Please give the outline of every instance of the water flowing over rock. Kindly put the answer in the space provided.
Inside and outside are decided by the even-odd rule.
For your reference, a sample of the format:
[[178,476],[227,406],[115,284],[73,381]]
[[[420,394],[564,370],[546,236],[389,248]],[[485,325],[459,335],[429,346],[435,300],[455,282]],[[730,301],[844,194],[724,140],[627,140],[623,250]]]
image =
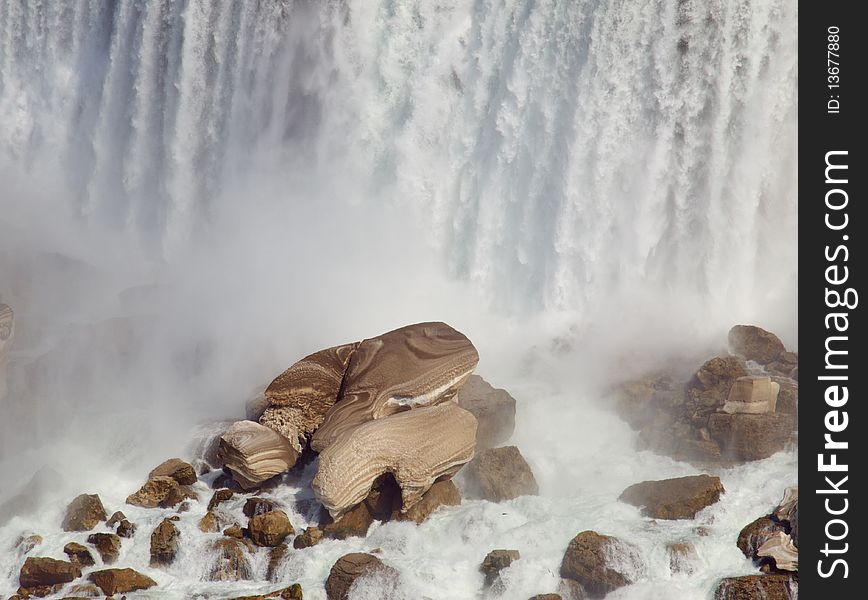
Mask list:
[[642,508],[642,513],[646,516],[658,519],[693,519],[697,512],[717,502],[724,490],[718,476],[697,475],[657,481],[647,481],[635,484],[629,487],[620,495],[619,500]]
[[353,553],[342,556],[331,569],[325,585],[328,600],[347,600],[349,591],[355,581],[363,577],[371,576],[377,573],[382,573],[388,576],[397,578],[397,573],[390,567],[384,565],[380,559],[370,554],[358,553]]
[[123,568],[121,569],[107,569],[94,572],[89,575],[89,580],[98,586],[106,596],[112,596],[116,594],[123,594],[148,589],[156,585],[156,582],[150,578],[130,568]]
[[[617,560],[618,555],[634,555],[633,548],[616,538],[599,534],[593,531],[580,532],[569,544],[560,567],[560,576],[579,582],[589,598],[602,598],[611,591],[630,584],[632,580],[630,575],[619,571],[615,566],[623,560]],[[631,561],[638,561],[638,555],[631,556]]]
[[246,501],[242,510],[243,514],[249,518],[275,510],[276,506],[274,502],[263,498],[253,497]]
[[208,580],[213,581],[230,581],[249,580],[253,578],[253,571],[245,544],[236,538],[223,538],[214,541],[209,545],[213,558],[208,574]]
[[261,424],[271,427],[284,434],[292,432],[294,436],[289,438],[299,453],[309,438],[322,424],[326,414],[338,399],[346,370],[358,343],[337,346],[316,352],[295,363],[274,380],[266,389],[263,395],[266,405],[258,419]]
[[714,600],[754,600],[760,598],[764,600],[795,600],[797,586],[789,576],[781,575],[752,575],[722,579],[715,591]]
[[736,544],[745,556],[752,559],[758,559],[758,551],[760,547],[779,533],[785,533],[785,526],[768,516],[763,516],[750,523],[743,528],[739,534]]
[[737,414],[715,413],[708,418],[708,431],[712,439],[720,445],[723,455],[740,462],[764,459],[784,449],[792,440],[794,424],[790,416],[776,413],[758,414]]
[[491,551],[484,559],[480,567],[480,571],[484,574],[484,586],[491,587],[499,577],[502,570],[509,567],[513,562],[520,559],[520,553],[516,550],[505,550],[501,549]]
[[512,435],[515,428],[516,400],[505,390],[494,388],[480,376],[474,374],[469,376],[466,382],[459,390],[456,396],[456,400],[461,407],[470,412],[476,417],[478,422],[477,437],[477,449],[480,450],[499,446],[507,442]]
[[278,510],[274,510],[256,515],[250,518],[248,527],[250,537],[257,546],[273,547],[282,543],[294,530],[285,512]]
[[121,546],[121,540],[116,534],[106,533],[98,533],[88,536],[87,541],[95,547],[101,556],[103,563],[107,565],[115,563],[119,557]]
[[467,337],[444,323],[420,323],[401,328],[361,342],[352,354],[344,379],[340,400],[328,412],[322,425],[313,436],[311,446],[316,452],[322,452],[345,434],[367,422],[412,409],[434,405],[450,400],[474,369],[479,359],[476,349]]
[[172,458],[159,465],[149,473],[148,479],[161,476],[170,477],[176,481],[179,485],[194,485],[198,479],[193,466],[188,463],[177,458]]
[[318,499],[336,519],[367,496],[377,478],[386,473],[392,473],[401,489],[403,501],[402,511],[408,511],[438,479],[451,477],[473,457],[477,423],[473,415],[451,402],[441,405],[415,409],[368,422],[358,427],[332,444],[320,455],[318,471],[312,485]]
[[700,563],[700,559],[695,547],[691,542],[677,542],[667,544],[666,549],[669,556],[669,562],[670,572],[674,574],[684,574],[689,575],[694,573],[697,569]]
[[786,352],[784,345],[776,335],[759,327],[750,325],[735,325],[728,334],[729,345],[733,353],[763,365],[774,362],[782,354]]
[[251,489],[273,477],[289,470],[295,463],[298,457],[298,453],[286,438],[269,428],[251,421],[239,421],[232,425],[221,437],[219,453],[226,466],[232,473],[233,477],[243,489]]
[[107,514],[98,495],[92,494],[82,494],[77,497],[68,505],[62,525],[63,531],[88,531],[94,528],[98,523],[107,519]]
[[11,308],[7,304],[0,303],[0,401],[3,401],[7,392],[6,374],[8,349],[12,346],[14,331],[14,314]]
[[164,519],[155,529],[151,535],[150,544],[150,566],[154,567],[170,565],[174,562],[179,550],[179,542],[180,532],[174,523],[168,519]]
[[535,495],[539,493],[538,485],[530,467],[516,446],[486,449],[478,453],[468,465],[462,474],[462,479],[466,484],[470,495],[497,502],[513,499],[525,495]]

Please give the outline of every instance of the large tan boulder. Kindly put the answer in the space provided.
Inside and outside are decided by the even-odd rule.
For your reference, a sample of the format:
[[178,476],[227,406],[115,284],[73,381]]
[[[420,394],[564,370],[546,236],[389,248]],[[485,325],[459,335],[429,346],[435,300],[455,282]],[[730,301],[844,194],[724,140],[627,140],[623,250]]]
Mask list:
[[271,382],[262,395],[263,402],[258,404],[262,409],[252,409],[250,416],[258,412],[257,420],[262,424],[272,428],[289,438],[294,447],[300,452],[310,437],[321,425],[327,413],[337,401],[350,359],[359,343],[352,343],[333,347],[313,353],[294,364]]
[[21,587],[28,589],[43,588],[71,582],[81,576],[81,570],[79,566],[70,562],[41,557],[27,557],[19,573],[19,583]]
[[470,495],[497,502],[513,499],[525,495],[535,495],[539,493],[538,485],[530,467],[516,446],[486,449],[478,453],[468,465],[462,475]]
[[408,511],[438,479],[448,479],[473,457],[476,432],[476,418],[452,402],[439,405],[415,409],[364,423],[326,448],[319,457],[319,469],[312,483],[316,496],[335,519],[366,498],[377,479],[385,473],[392,473],[402,492],[402,512]]
[[730,330],[728,337],[730,348],[733,353],[763,365],[775,362],[786,350],[780,339],[774,334],[756,326],[748,325],[736,325]]
[[514,432],[515,425],[516,401],[509,393],[502,389],[496,389],[481,377],[475,374],[469,376],[464,385],[457,391],[456,400],[461,407],[467,410],[477,418],[478,425],[477,434],[477,449],[485,449],[499,446],[507,442]]
[[193,466],[186,462],[178,458],[172,458],[160,464],[149,473],[148,479],[161,476],[171,477],[180,485],[194,485],[198,479]]
[[187,495],[175,479],[167,476],[156,476],[151,478],[136,492],[127,497],[126,502],[128,504],[145,508],[168,508],[173,507],[181,503]]
[[105,509],[98,495],[94,494],[81,494],[74,499],[68,506],[62,524],[63,531],[88,531],[94,528],[98,523],[107,520],[107,515]]
[[655,481],[647,481],[635,484],[624,490],[618,500],[641,507],[644,515],[652,518],[669,520],[694,518],[697,512],[717,502],[724,490],[719,477],[706,475],[698,475]]
[[714,592],[714,600],[795,600],[797,596],[797,585],[790,576],[783,575],[751,575],[747,576],[733,577],[722,579]]
[[602,598],[612,591],[632,583],[631,574],[625,571],[622,566],[638,562],[638,553],[631,546],[616,538],[599,534],[593,531],[585,531],[580,533],[570,541],[561,564],[560,573],[562,577],[576,581],[580,584],[589,598]]
[[343,556],[335,563],[331,569],[325,585],[327,600],[347,600],[349,592],[354,582],[363,577],[367,577],[377,574],[397,578],[397,572],[387,566],[378,558],[370,554],[360,553],[352,553]]
[[94,572],[89,575],[89,580],[98,586],[106,596],[112,596],[116,594],[124,594],[136,591],[148,589],[156,585],[156,582],[150,578],[130,568],[123,568],[119,569],[107,569]]
[[253,489],[274,476],[284,473],[292,467],[298,458],[299,453],[284,436],[267,427],[251,421],[240,421],[233,424],[221,437],[219,454],[232,474],[235,481],[244,489]]
[[327,413],[324,421],[311,439],[311,448],[321,453],[345,434],[365,423],[412,409],[434,405],[451,400],[478,363],[478,353],[468,338],[445,323],[434,322],[410,325],[361,342],[352,354],[344,379],[340,400]]

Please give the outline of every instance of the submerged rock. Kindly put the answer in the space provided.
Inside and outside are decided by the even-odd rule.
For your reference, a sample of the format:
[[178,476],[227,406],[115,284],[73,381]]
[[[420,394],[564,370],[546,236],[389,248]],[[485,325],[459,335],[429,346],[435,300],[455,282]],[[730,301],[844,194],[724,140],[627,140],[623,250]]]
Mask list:
[[733,353],[763,365],[766,365],[775,361],[786,352],[784,345],[776,335],[759,327],[748,325],[736,325],[729,331],[728,338],[730,347]]
[[213,581],[230,581],[249,580],[253,578],[253,572],[251,564],[248,558],[248,551],[243,542],[237,539],[227,537],[216,540],[210,544],[210,549],[213,555],[213,559],[208,574],[208,580]]
[[94,572],[89,575],[89,580],[98,586],[106,596],[112,596],[116,594],[123,594],[141,590],[148,589],[156,585],[156,582],[150,578],[130,568],[125,568],[121,569],[107,569]]
[[463,476],[471,495],[497,502],[513,499],[525,495],[535,495],[539,493],[538,485],[530,467],[516,446],[486,449],[478,453],[468,465],[464,472]]
[[168,565],[174,562],[179,550],[179,541],[180,533],[178,529],[172,521],[168,519],[164,519],[155,529],[151,535],[150,544],[150,566],[155,567]]
[[340,400],[328,411],[322,424],[313,435],[310,447],[321,453],[345,434],[370,421],[379,419],[410,409],[435,405],[451,399],[473,370],[480,359],[476,349],[467,337],[444,323],[433,322],[410,325],[361,342],[352,354],[343,381]]
[[219,454],[225,463],[225,467],[231,471],[234,480],[244,489],[252,489],[275,476],[286,472],[296,463],[299,453],[284,436],[269,428],[251,421],[240,421],[235,423],[221,436]]
[[408,511],[437,480],[451,477],[474,455],[476,423],[474,416],[451,402],[437,406],[418,408],[365,423],[326,448],[319,457],[319,469],[312,485],[317,498],[336,519],[366,498],[379,476],[391,472],[402,490],[402,511]]
[[397,572],[387,566],[378,558],[370,554],[360,553],[353,553],[342,556],[331,569],[325,585],[327,600],[347,600],[349,591],[355,581],[363,577],[367,577],[376,574],[380,574],[397,579]]
[[646,481],[630,486],[620,495],[619,500],[642,508],[643,515],[658,519],[692,519],[700,510],[717,502],[724,490],[719,478],[707,475],[692,476],[655,481]]
[[727,578],[720,581],[714,593],[714,600],[795,600],[797,586],[789,576],[783,575],[752,575]]
[[670,573],[675,574],[682,574],[689,575],[694,573],[699,565],[700,559],[695,547],[691,542],[677,542],[667,544],[666,548],[669,556]]
[[100,522],[106,520],[107,516],[105,509],[98,495],[94,494],[82,494],[78,496],[68,505],[62,525],[62,529],[67,532],[76,531],[88,531],[92,529]]
[[507,442],[514,432],[515,425],[516,401],[509,393],[502,389],[496,389],[481,377],[475,374],[469,376],[464,385],[457,391],[456,400],[460,406],[475,416],[478,423],[476,440],[478,449],[485,449],[499,446]]
[[520,553],[516,550],[505,550],[502,549],[489,552],[484,559],[480,567],[480,571],[484,574],[484,586],[491,587],[498,579],[502,570],[507,568],[515,561],[520,559]]
[[560,567],[560,576],[579,582],[589,598],[602,598],[611,591],[632,583],[632,575],[620,571],[620,565],[631,562],[638,569],[638,553],[630,546],[616,538],[599,534],[593,531],[580,532],[569,544]]

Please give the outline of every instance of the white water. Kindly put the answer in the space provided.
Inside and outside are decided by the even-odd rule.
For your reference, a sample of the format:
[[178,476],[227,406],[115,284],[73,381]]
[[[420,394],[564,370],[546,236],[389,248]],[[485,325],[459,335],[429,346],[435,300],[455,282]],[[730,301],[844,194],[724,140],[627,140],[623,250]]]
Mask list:
[[[700,520],[712,520],[710,537],[690,535],[693,524],[651,525],[614,499],[634,481],[695,472],[686,465],[632,451],[632,435],[616,419],[596,409],[604,383],[670,352],[702,350],[735,322],[759,322],[795,346],[796,6],[784,0],[531,1],[521,0],[207,2],[202,0],[44,2],[0,0],[0,295],[16,308],[18,338],[11,368],[22,385],[7,399],[0,428],[0,475],[16,484],[0,493],[0,502],[46,462],[65,475],[48,507],[0,526],[0,595],[13,592],[19,559],[6,551],[23,531],[47,536],[39,552],[60,557],[59,506],[81,491],[98,491],[115,510],[153,464],[182,450],[192,422],[239,415],[247,394],[306,352],[412,322],[441,317],[467,333],[480,349],[482,373],[513,392],[521,405],[516,440],[539,476],[543,496],[500,505],[469,503],[418,528],[387,524],[366,540],[330,542],[297,556],[286,568],[314,599],[333,558],[356,547],[376,548],[405,574],[407,598],[474,598],[481,580],[476,568],[488,549],[516,547],[524,557],[510,570],[505,597],[518,599],[556,589],[556,573],[567,539],[593,527],[639,544],[647,567],[639,582],[611,597],[705,599],[719,576],[752,572],[733,544],[738,529],[769,509],[795,477],[794,453],[722,473],[729,494]],[[192,548],[167,572],[148,570],[174,598],[209,589],[199,579],[204,567]],[[682,535],[697,543],[704,565],[692,578],[670,578],[661,548]],[[123,557],[144,565],[148,536],[140,536]],[[24,376],[27,363],[53,347],[56,354]],[[157,513],[128,511],[147,532]],[[572,349],[557,360],[549,355],[552,347]],[[189,532],[201,506],[182,521]]]

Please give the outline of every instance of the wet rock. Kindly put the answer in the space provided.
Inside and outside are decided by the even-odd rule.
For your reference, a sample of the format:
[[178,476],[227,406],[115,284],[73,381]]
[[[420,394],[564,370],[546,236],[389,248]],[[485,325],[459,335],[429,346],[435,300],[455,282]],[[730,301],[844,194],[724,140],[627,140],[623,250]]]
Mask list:
[[638,555],[633,548],[616,538],[599,534],[592,531],[585,531],[578,534],[569,544],[560,567],[560,576],[579,582],[589,598],[602,598],[611,591],[630,584],[632,580],[630,575],[619,570],[624,563],[637,563]]
[[347,600],[349,590],[357,579],[378,573],[397,578],[397,572],[382,563],[380,559],[370,554],[358,553],[352,553],[343,556],[333,565],[325,584],[327,600]]
[[250,520],[248,526],[251,540],[258,546],[273,547],[282,543],[290,534],[295,533],[285,512],[278,510],[273,510],[265,513],[253,516]]
[[212,511],[218,507],[221,503],[229,500],[234,497],[234,492],[228,489],[219,489],[214,492],[211,498],[208,505],[208,510]]
[[293,540],[293,547],[296,549],[301,549],[311,547],[319,543],[323,539],[324,535],[322,531],[317,527],[313,526],[306,529]]
[[173,479],[180,485],[192,485],[196,483],[198,479],[195,471],[192,465],[178,458],[172,458],[162,463],[149,473],[148,479],[165,476]]
[[766,365],[773,362],[786,352],[784,345],[776,335],[761,328],[749,325],[736,325],[730,331],[728,337],[730,348],[733,353],[763,365]]
[[71,562],[42,557],[27,557],[19,573],[19,584],[28,590],[47,587],[69,583],[81,576],[81,568]]
[[95,565],[95,560],[89,550],[81,544],[73,542],[65,544],[63,551],[68,556],[71,563],[79,567],[89,567]]
[[459,490],[451,480],[434,483],[428,491],[423,495],[421,500],[404,513],[397,511],[393,514],[393,520],[411,521],[420,524],[426,520],[434,511],[443,506],[458,506],[461,502],[461,496]]
[[257,497],[254,497],[247,500],[243,508],[243,514],[248,517],[251,517],[275,510],[276,506],[275,503],[269,500]]
[[28,554],[43,542],[42,536],[35,534],[32,535],[22,536],[15,545],[15,547],[18,551],[19,556]]
[[168,519],[164,519],[152,533],[150,543],[150,566],[155,567],[168,565],[174,562],[179,550],[179,542],[180,532],[173,522]]
[[345,513],[337,520],[333,520],[329,517],[322,525],[322,529],[325,537],[335,539],[346,539],[350,537],[364,537],[374,520],[374,518],[367,503],[362,502]]
[[465,383],[458,391],[456,398],[458,404],[476,417],[478,424],[476,439],[478,449],[483,449],[497,447],[507,442],[512,435],[515,427],[516,401],[509,393],[502,389],[496,389],[478,375],[470,375]]
[[714,594],[714,600],[795,600],[797,586],[789,576],[783,575],[751,575],[747,576],[725,578],[719,583]]
[[89,580],[99,587],[106,596],[112,596],[116,594],[123,594],[141,590],[148,589],[156,585],[152,579],[130,568],[124,568],[122,569],[107,569],[94,572],[89,575]]
[[689,575],[695,573],[700,563],[700,559],[695,547],[692,543],[687,542],[668,543],[666,547],[669,558],[670,572],[673,574],[680,574]]
[[215,533],[220,531],[229,525],[230,521],[219,512],[213,510],[209,510],[198,523],[199,530],[206,533]]
[[285,558],[288,552],[289,548],[286,544],[280,544],[270,549],[269,553],[266,577],[267,581],[277,581],[277,573]]
[[95,546],[101,557],[104,564],[112,564],[117,561],[121,547],[121,540],[116,534],[106,533],[98,533],[90,535],[87,539],[87,542]]
[[108,520],[106,524],[109,528],[113,528],[121,522],[127,518],[124,513],[120,511],[115,511]]
[[515,445],[506,447],[487,449],[479,452],[467,466],[464,475],[464,479],[471,494],[487,500],[498,502],[515,498],[525,495],[537,495],[539,490],[537,482],[527,462]]
[[249,580],[253,578],[253,571],[248,556],[248,552],[243,542],[233,538],[221,538],[211,543],[210,548],[214,557],[210,568],[208,577],[210,581],[230,581]]
[[69,593],[73,595],[62,600],[73,600],[76,598],[94,598],[102,596],[102,592],[95,584],[89,583],[82,583],[71,586]]
[[778,414],[736,414],[716,413],[709,416],[708,429],[711,436],[720,446],[724,456],[740,462],[764,459],[782,450],[790,443],[794,427],[793,421],[789,416]]
[[699,475],[656,481],[646,481],[630,486],[620,495],[619,500],[635,506],[643,507],[642,511],[643,515],[658,519],[692,519],[700,510],[717,502],[724,490],[719,478],[706,475]]
[[119,537],[126,538],[132,538],[134,535],[136,530],[136,526],[126,519],[122,519],[118,525],[116,532]]
[[492,586],[498,579],[502,570],[507,568],[515,561],[520,559],[520,553],[516,550],[505,550],[501,549],[491,551],[484,559],[480,567],[480,571],[484,574],[484,585],[488,587]]
[[162,476],[158,476],[150,479],[135,493],[127,497],[126,503],[132,505],[147,508],[165,508],[174,507],[184,500],[185,496],[184,492],[181,488],[176,480],[170,477]]
[[231,600],[266,600],[270,599],[293,600],[302,600],[303,594],[300,584],[294,584],[286,588],[263,595],[247,596],[237,597]]
[[798,572],[798,551],[789,535],[783,532],[778,532],[759,547],[756,553],[758,558],[771,561],[770,565],[774,571]]
[[769,516],[764,516],[757,519],[744,527],[739,534],[737,541],[737,546],[747,558],[758,560],[757,552],[761,546],[774,537],[780,532],[786,533],[784,525],[774,520]]
[[552,593],[547,594],[539,594],[532,597],[528,600],[562,600],[562,597],[558,594]]
[[686,407],[689,415],[706,416],[724,405],[734,382],[738,379],[749,375],[744,360],[736,356],[714,357],[705,362],[696,373],[694,377],[687,385],[686,390],[687,398]]
[[220,438],[219,454],[235,481],[245,490],[253,489],[275,476],[287,472],[296,462],[300,453],[284,436],[270,428],[251,421],[240,421],[233,424]]
[[107,515],[99,496],[95,494],[82,494],[77,497],[68,505],[62,525],[62,529],[67,532],[76,531],[88,531],[92,529],[100,522],[106,520]]

